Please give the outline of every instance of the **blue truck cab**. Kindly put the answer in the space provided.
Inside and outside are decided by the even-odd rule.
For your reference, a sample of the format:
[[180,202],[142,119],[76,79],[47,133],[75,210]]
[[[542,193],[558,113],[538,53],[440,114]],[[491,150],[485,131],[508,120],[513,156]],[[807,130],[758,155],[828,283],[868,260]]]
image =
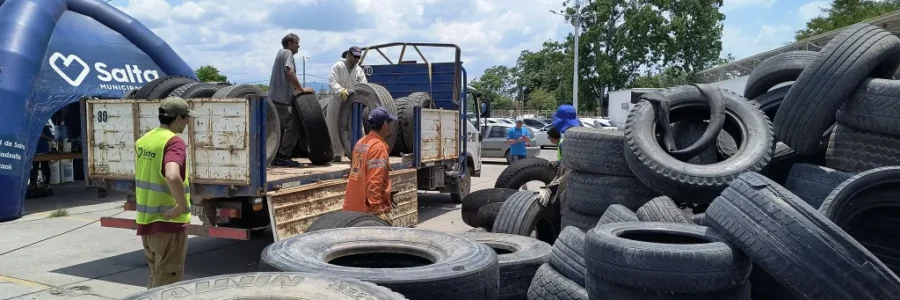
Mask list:
[[[188,143],[188,166],[190,170],[192,223],[188,230],[191,235],[247,240],[270,227],[275,241],[302,233],[318,216],[342,209],[350,162],[346,161],[322,166],[314,166],[306,158],[297,158],[301,168],[270,167],[266,163],[266,133],[268,99],[262,95],[244,98],[226,99],[187,99],[193,110],[200,114],[180,136]],[[383,86],[395,100],[419,91],[429,93],[434,101],[434,107],[414,107],[411,122],[415,126],[412,152],[390,157],[392,186],[395,191],[395,206],[392,211],[394,226],[414,227],[418,222],[418,191],[437,191],[450,194],[450,200],[458,202],[469,193],[471,176],[480,176],[480,136],[477,128],[480,93],[466,86],[466,72],[460,59],[461,51],[455,44],[391,43],[363,48],[364,53],[360,62],[369,83]],[[132,99],[86,99],[82,101],[85,173],[89,185],[134,194],[134,142],[145,133],[158,125],[155,115],[160,100]],[[128,196],[122,216],[101,218],[101,226],[136,230],[133,212],[136,208],[133,196]],[[431,47],[455,50],[454,60],[449,62],[430,62],[420,49]],[[363,135],[362,119],[365,107],[357,103],[352,108],[352,144]],[[366,56],[381,55],[388,63],[373,65],[365,64]],[[399,48],[401,55],[396,61],[390,60],[384,51],[390,48]],[[416,51],[421,62],[403,61],[404,53]]]

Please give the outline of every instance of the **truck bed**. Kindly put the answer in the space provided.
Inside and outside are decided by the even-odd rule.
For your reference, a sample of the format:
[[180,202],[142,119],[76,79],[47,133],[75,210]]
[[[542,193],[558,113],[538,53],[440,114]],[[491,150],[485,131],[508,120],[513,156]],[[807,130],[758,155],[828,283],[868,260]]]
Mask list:
[[[271,190],[293,187],[314,182],[341,178],[349,173],[350,167],[350,161],[346,158],[341,162],[323,166],[313,166],[307,158],[296,158],[292,160],[300,163],[301,167],[297,168],[289,167],[267,167],[266,178]],[[411,168],[411,164],[403,161],[402,157],[390,157],[389,160],[393,170]]]

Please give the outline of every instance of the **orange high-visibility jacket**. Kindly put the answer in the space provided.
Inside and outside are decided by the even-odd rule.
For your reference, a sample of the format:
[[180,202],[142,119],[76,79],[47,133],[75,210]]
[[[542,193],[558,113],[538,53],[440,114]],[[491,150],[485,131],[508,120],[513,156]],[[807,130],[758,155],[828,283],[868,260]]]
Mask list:
[[389,176],[390,171],[389,154],[389,149],[383,138],[373,130],[367,135],[359,140],[352,151],[351,164],[343,209],[345,211],[355,211],[367,213],[379,213],[391,210],[391,182]]

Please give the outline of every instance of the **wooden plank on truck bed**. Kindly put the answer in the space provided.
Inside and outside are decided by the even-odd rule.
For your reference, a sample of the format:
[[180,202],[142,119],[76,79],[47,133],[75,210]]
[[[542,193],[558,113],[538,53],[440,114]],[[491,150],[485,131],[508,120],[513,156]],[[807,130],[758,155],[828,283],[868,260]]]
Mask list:
[[[342,210],[347,181],[346,179],[339,179],[309,184],[267,193],[267,199],[273,234],[274,241],[288,238],[302,233],[317,217],[329,212]],[[395,226],[411,227],[416,225],[418,220],[417,185],[417,170],[413,169],[391,171],[392,188],[399,192],[394,196],[399,205],[392,210],[393,222]]]
[[459,131],[459,112],[453,110],[431,109],[421,109],[421,144],[420,148],[421,154],[421,162],[425,163],[455,159],[459,158]]
[[[296,158],[292,160],[300,163],[301,167],[268,167],[267,170],[266,178],[270,185],[276,187],[271,190],[290,188],[312,183],[307,180],[311,178],[320,181],[340,179],[349,174],[350,166],[350,162],[346,158],[341,162],[333,162],[328,165],[312,165],[307,158]],[[403,164],[403,158],[399,157],[388,157],[392,167],[396,170],[399,164]]]

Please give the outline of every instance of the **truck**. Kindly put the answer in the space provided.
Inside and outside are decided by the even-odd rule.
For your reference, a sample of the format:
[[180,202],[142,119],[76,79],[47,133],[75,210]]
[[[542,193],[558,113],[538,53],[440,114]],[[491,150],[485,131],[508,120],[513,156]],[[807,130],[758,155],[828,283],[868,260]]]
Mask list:
[[[299,168],[269,167],[266,162],[267,98],[255,95],[243,98],[223,99],[187,99],[193,110],[200,113],[180,136],[187,142],[187,163],[189,170],[192,222],[187,230],[190,235],[242,240],[254,238],[270,227],[275,242],[301,233],[319,216],[342,209],[350,162],[334,162],[327,165],[313,166],[308,159],[294,158],[303,166]],[[471,177],[480,177],[481,137],[477,128],[481,93],[467,86],[467,75],[461,60],[461,49],[454,44],[412,43],[400,42],[366,47],[360,62],[369,82],[383,86],[393,98],[405,97],[414,92],[427,92],[433,97],[434,108],[415,107],[413,117],[415,127],[412,153],[390,158],[392,184],[394,192],[393,226],[414,227],[418,222],[418,191],[437,191],[450,194],[452,200],[458,202],[469,193]],[[158,126],[157,111],[160,100],[134,99],[84,99],[81,103],[85,179],[90,187],[126,192],[125,211],[135,211],[134,186],[134,142],[145,133]],[[448,62],[430,62],[420,51],[428,47],[453,50],[455,59]],[[135,219],[126,215],[101,218],[101,226],[135,230]],[[362,117],[365,107],[357,103],[352,109],[351,128],[353,144],[362,136]],[[388,63],[378,65],[362,65],[366,55],[380,54]],[[400,47],[400,57],[395,62],[387,57],[384,49]],[[422,62],[403,60],[407,51],[417,53]]]

